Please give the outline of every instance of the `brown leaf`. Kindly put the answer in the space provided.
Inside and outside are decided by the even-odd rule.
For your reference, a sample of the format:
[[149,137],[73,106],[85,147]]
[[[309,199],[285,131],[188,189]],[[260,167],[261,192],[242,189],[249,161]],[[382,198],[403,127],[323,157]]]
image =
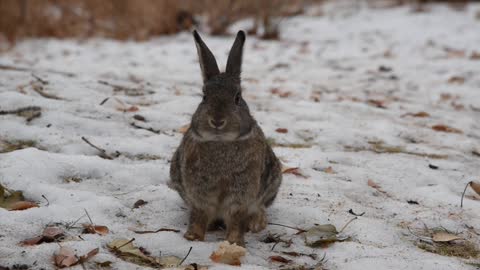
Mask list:
[[368,179],[367,183],[368,185],[369,186],[386,195],[388,195],[387,192],[386,192],[382,189],[380,185],[379,185],[371,179]]
[[439,124],[437,125],[432,126],[432,129],[436,131],[442,132],[455,133],[462,134],[463,132],[461,130],[447,126],[448,125]]
[[240,259],[245,256],[246,252],[246,249],[242,247],[235,244],[231,244],[225,241],[225,242],[220,243],[220,245],[218,249],[210,255],[210,259],[215,262],[220,263],[239,266],[241,265],[241,263]]
[[464,50],[449,48],[444,48],[444,49],[447,54],[447,58],[464,58],[466,54]]
[[426,113],[428,112],[420,111],[422,112],[412,113],[407,113],[401,116],[403,117],[407,116],[418,117],[430,117],[430,114]]
[[63,236],[65,232],[64,231],[64,230],[58,227],[50,226],[48,227],[46,227],[43,232],[42,235],[44,237],[44,241],[53,241],[58,238]]
[[473,51],[470,57],[471,60],[480,60],[480,53],[475,51]]
[[308,178],[308,177],[301,173],[299,167],[286,167],[282,165],[282,173],[285,174],[294,174],[292,175],[298,176],[304,178]]
[[79,260],[76,256],[73,250],[67,247],[61,247],[58,253],[54,254],[54,261],[56,266],[61,268],[68,267],[72,266],[78,263]]
[[434,232],[432,236],[432,240],[435,242],[448,242],[456,240],[462,239],[462,238],[456,235],[443,231],[437,231],[439,232]]
[[325,173],[332,174],[336,174],[336,173],[330,165],[329,167],[327,167],[324,171]]
[[99,248],[95,248],[97,249],[94,249],[89,252],[85,255],[79,257],[79,259],[78,263],[83,263],[87,261],[91,258],[99,253]]
[[288,133],[288,129],[284,128],[277,128],[275,131],[279,133]]
[[43,243],[43,236],[39,236],[31,238],[21,241],[23,242],[19,243],[22,245],[36,245],[41,243],[42,241]]
[[28,201],[20,201],[10,204],[9,211],[25,210],[30,208],[39,207],[37,203],[32,202]]
[[470,182],[470,186],[479,196],[480,194],[480,183],[472,181]]
[[140,109],[136,106],[131,106],[127,109],[125,110],[128,112],[135,112],[139,110]]
[[134,203],[133,208],[138,208],[144,205],[148,204],[148,202],[143,200],[144,199],[139,199],[141,200],[138,200]]
[[451,84],[463,84],[465,82],[465,78],[460,76],[451,76],[453,77],[449,78],[448,83]]
[[283,91],[278,88],[272,88],[270,91],[271,93],[280,97],[283,98],[289,97],[292,93],[293,92],[287,91]]
[[291,260],[281,256],[275,255],[276,256],[271,256],[269,257],[270,261],[275,262],[288,264],[289,263],[293,261]]
[[385,105],[385,101],[381,100],[369,99],[368,101],[367,99],[367,103],[378,108],[386,109],[387,107]]
[[108,235],[109,231],[108,227],[99,225],[87,224],[82,224],[82,225],[84,228],[83,233],[90,234]]

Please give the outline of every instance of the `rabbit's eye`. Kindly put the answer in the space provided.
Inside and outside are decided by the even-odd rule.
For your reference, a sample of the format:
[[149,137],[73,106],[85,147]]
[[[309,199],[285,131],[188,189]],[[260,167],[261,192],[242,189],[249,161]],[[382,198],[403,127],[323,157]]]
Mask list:
[[206,100],[206,96],[204,94],[202,97],[202,102],[205,102]]
[[237,93],[235,96],[235,104],[238,105],[239,105],[240,99],[240,93]]

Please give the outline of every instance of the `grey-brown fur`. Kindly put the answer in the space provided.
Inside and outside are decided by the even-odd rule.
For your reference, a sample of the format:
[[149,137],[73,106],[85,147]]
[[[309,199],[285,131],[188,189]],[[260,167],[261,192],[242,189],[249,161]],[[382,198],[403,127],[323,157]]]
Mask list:
[[190,209],[190,217],[188,229],[184,236],[190,240],[203,240],[208,226],[216,220],[223,220],[227,228],[227,240],[244,246],[244,233],[248,230],[256,232],[264,229],[266,225],[265,208],[271,205],[275,198],[281,183],[281,165],[268,143],[261,129],[250,114],[247,104],[241,96],[240,73],[245,35],[243,31],[239,32],[230,52],[225,73],[220,73],[215,58],[195,30],[194,35],[204,83],[203,92],[205,96],[192,117],[191,127],[184,136],[172,159],[169,186],[177,191]]

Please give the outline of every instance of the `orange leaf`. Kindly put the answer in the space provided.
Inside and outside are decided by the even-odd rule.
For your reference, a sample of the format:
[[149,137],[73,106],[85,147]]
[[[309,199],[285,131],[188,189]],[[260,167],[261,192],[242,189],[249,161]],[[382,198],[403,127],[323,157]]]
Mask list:
[[479,196],[480,194],[480,183],[479,183],[472,181],[470,182],[470,186]]
[[105,235],[109,233],[109,231],[108,227],[104,226],[95,225],[91,224],[83,224],[81,225],[85,228],[84,229],[83,233],[96,234],[94,233],[101,235]]
[[125,111],[130,112],[135,112],[139,110],[140,109],[136,106],[132,106],[130,107]]
[[442,132],[455,133],[461,134],[464,133],[460,130],[455,128],[450,127],[446,125],[438,124],[440,125],[436,125],[432,126],[432,129],[436,131]]
[[330,165],[329,167],[327,167],[324,171],[325,173],[332,174],[336,174],[336,173]]
[[287,263],[289,263],[293,261],[284,257],[280,256],[276,255],[278,256],[270,256],[269,258],[272,262]]
[[54,255],[54,261],[56,266],[61,268],[75,265],[79,260],[76,256],[73,250],[67,247],[61,247],[58,253]]
[[19,202],[12,203],[9,208],[10,211],[24,210],[35,207],[39,207],[37,203],[32,202],[28,201],[17,201]]
[[371,179],[368,179],[367,183],[368,185],[369,186],[377,190],[377,191],[386,195],[389,196],[381,187],[380,185],[379,185]]
[[298,167],[284,167],[282,164],[282,173],[285,174],[293,174],[293,175],[305,178],[307,178],[307,176],[306,176],[300,172],[300,168]]
[[284,128],[277,128],[275,131],[279,133],[288,133],[288,129]]

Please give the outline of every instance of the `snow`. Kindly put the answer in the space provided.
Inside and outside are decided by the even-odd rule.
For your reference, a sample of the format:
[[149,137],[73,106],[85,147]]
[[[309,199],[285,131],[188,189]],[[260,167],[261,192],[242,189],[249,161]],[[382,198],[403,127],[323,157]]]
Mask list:
[[[480,150],[480,61],[468,59],[474,51],[480,52],[480,20],[474,18],[480,7],[472,4],[464,11],[456,11],[444,6],[431,6],[427,13],[414,13],[407,7],[384,9],[360,9],[355,12],[331,12],[324,16],[300,16],[282,20],[280,41],[264,41],[248,36],[244,55],[243,78],[244,95],[254,115],[268,137],[285,146],[273,149],[287,166],[300,167],[307,178],[286,174],[277,200],[268,211],[269,221],[303,228],[330,223],[340,228],[353,217],[348,211],[366,212],[344,230],[353,240],[336,243],[325,249],[305,247],[302,236],[294,236],[290,249],[260,242],[267,232],[281,233],[285,239],[294,235],[294,230],[271,225],[263,232],[246,236],[248,253],[243,262],[242,269],[275,269],[280,266],[267,258],[283,250],[326,255],[325,268],[333,269],[473,269],[468,260],[429,253],[416,247],[407,227],[417,229],[442,226],[478,244],[480,236],[468,233],[467,225],[480,232],[480,201],[472,199],[473,191],[467,191],[463,209],[459,207],[461,194],[466,183],[480,177],[479,158],[471,152]],[[100,246],[100,253],[92,261],[112,261],[114,269],[141,269],[135,265],[122,261],[107,251],[106,244],[116,238],[136,238],[135,243],[155,254],[184,256],[191,245],[193,249],[186,262],[213,265],[212,269],[239,269],[211,263],[209,257],[225,236],[220,232],[209,233],[206,242],[189,242],[182,237],[187,221],[187,211],[179,196],[165,185],[169,176],[169,159],[183,136],[177,130],[187,123],[201,98],[201,80],[193,39],[188,32],[139,43],[94,39],[85,41],[40,39],[21,42],[12,50],[0,55],[0,64],[32,68],[35,74],[48,82],[44,91],[59,96],[61,100],[47,99],[33,91],[30,82],[35,80],[29,72],[0,70],[0,110],[7,110],[33,105],[42,107],[42,116],[26,123],[24,118],[12,115],[0,115],[0,139],[5,140],[31,140],[37,142],[37,147],[0,154],[0,182],[11,189],[23,190],[26,197],[40,203],[41,207],[22,211],[7,211],[0,208],[0,265],[26,264],[45,269],[53,269],[51,256],[59,248],[55,242],[31,247],[18,246],[21,240],[38,235],[48,223],[75,221],[87,211],[96,224],[109,226],[111,233],[106,236],[83,235],[84,241],[69,241],[61,243],[83,253]],[[220,66],[224,66],[233,37],[202,36],[216,56]],[[82,136],[111,153],[118,151],[123,155],[113,160],[100,159],[97,151],[81,140]],[[107,85],[99,84],[98,80],[129,87],[141,87],[145,95],[130,96]],[[181,229],[182,233],[134,234],[131,228],[153,230],[164,227]],[[442,124],[461,130],[462,134],[433,131],[431,126]],[[400,148],[402,153],[379,153],[371,151],[377,145]],[[465,51],[465,57],[448,57],[447,48]],[[133,123],[162,132],[157,134],[129,126]],[[447,83],[452,76],[465,77],[464,84]],[[370,178],[387,193],[381,193],[366,184]],[[302,257],[293,259],[300,264],[316,264],[312,259]],[[420,118],[404,115],[426,111],[431,117]],[[136,210],[131,208],[139,198],[149,202]],[[140,109],[136,112],[121,112],[119,106],[127,108],[134,105]],[[271,92],[274,88],[290,94],[285,98]],[[386,108],[378,108],[367,100],[381,101]],[[46,70],[75,73],[73,78]],[[144,116],[148,122],[133,120],[135,113]],[[379,72],[379,66],[392,67],[392,72]],[[278,128],[288,128],[287,134],[274,132]],[[64,180],[72,177],[82,179],[77,183]],[[431,155],[447,155],[446,159],[436,159]],[[407,200],[416,200],[419,205],[407,204]],[[438,170],[429,169],[429,163],[438,166]],[[335,174],[323,172],[331,166]],[[288,147],[297,143],[308,147]],[[69,234],[78,235],[73,229]]]

